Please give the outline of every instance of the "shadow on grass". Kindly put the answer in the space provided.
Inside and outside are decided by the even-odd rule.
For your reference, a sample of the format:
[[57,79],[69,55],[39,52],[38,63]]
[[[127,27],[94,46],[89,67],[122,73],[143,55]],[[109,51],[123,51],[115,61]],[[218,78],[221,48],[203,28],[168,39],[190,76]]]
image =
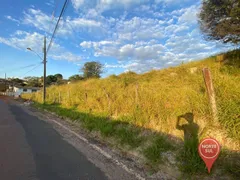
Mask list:
[[[179,161],[183,162],[182,163],[180,167],[180,169],[184,172],[190,173],[203,172],[206,170],[204,163],[198,154],[198,147],[199,141],[198,136],[199,126],[195,123],[194,122],[194,114],[189,112],[177,117],[176,129],[181,130],[184,132],[184,147],[178,157]],[[181,119],[185,119],[187,122],[187,124],[179,125]]]
[[58,104],[43,104],[45,105],[35,103],[36,107],[54,112],[58,115],[62,117],[66,117],[70,119],[74,122],[78,122],[82,124],[80,125],[85,128],[89,131],[99,131],[103,137],[111,137],[116,138],[119,143],[123,145],[127,145],[130,148],[134,148],[138,147],[144,142],[145,138],[142,136],[140,136],[141,130],[140,128],[136,128],[136,126],[129,124],[129,123],[117,120],[113,120],[109,119],[106,115],[94,115],[91,113],[80,112],[78,111],[74,108],[69,109],[65,108],[63,108]]
[[[200,157],[198,153],[198,147],[199,141],[198,136],[199,126],[195,123],[194,122],[194,114],[189,112],[177,117],[176,129],[181,130],[184,132],[184,146],[181,150],[177,157],[177,158],[181,163],[180,167],[181,171],[186,173],[188,174],[203,173],[207,171],[207,169],[203,161]],[[213,168],[213,171],[216,171],[216,168],[221,169],[226,173],[228,173],[235,178],[236,177],[240,178],[240,153],[238,152],[231,151],[226,149],[223,149],[219,158],[215,165],[215,168]],[[179,125],[179,123],[181,119],[185,119],[187,122],[187,124]]]
[[[199,174],[206,175],[207,171],[203,162],[199,156],[197,150],[199,141],[198,138],[198,125],[194,121],[194,117],[192,113],[187,113],[178,117],[176,128],[180,130],[184,131],[184,141],[177,137],[167,134],[157,132],[150,129],[146,129],[129,123],[125,121],[111,119],[105,115],[96,115],[89,113],[80,112],[75,108],[68,109],[62,107],[58,104],[44,104],[35,103],[34,106],[41,109],[45,109],[49,111],[54,112],[59,116],[71,119],[71,121],[79,123],[90,132],[95,131],[100,132],[101,136],[113,138],[119,144],[129,149],[137,149],[142,146],[140,152],[146,159],[147,163],[151,168],[156,169],[160,163],[166,160],[163,156],[163,152],[174,151],[177,155],[177,164],[180,165],[180,170],[189,175]],[[220,163],[217,163],[217,168],[227,172],[234,177],[240,176],[240,156],[239,152],[232,152],[225,149],[219,159]],[[189,123],[181,126],[180,126],[178,121],[183,118]],[[232,157],[236,160],[234,162]],[[213,167],[213,173],[215,168]]]
[[240,68],[240,49],[238,49],[225,53],[223,61],[224,64],[237,67]]

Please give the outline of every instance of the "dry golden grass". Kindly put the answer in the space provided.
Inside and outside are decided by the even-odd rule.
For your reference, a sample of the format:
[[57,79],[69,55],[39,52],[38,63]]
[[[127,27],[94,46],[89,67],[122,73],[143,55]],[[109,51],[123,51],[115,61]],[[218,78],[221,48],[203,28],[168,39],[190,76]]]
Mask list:
[[[216,135],[215,131],[211,131],[212,119],[211,112],[205,87],[202,72],[202,68],[207,67],[210,69],[216,94],[217,105],[219,113],[219,122],[218,131],[220,143],[233,150],[240,149],[239,141],[240,137],[240,73],[238,64],[240,51],[233,52],[239,54],[234,56],[232,51],[227,54],[208,58],[201,61],[197,61],[186,64],[157,71],[153,71],[139,75],[131,72],[122,74],[118,76],[113,75],[104,79],[91,79],[66,85],[47,87],[47,104],[58,103],[65,108],[76,108],[79,112],[105,115],[109,117],[130,123],[140,127],[145,128],[164,133],[171,134],[178,137],[183,138],[183,132],[176,130],[176,117],[191,111],[194,115],[194,121],[200,126],[199,136],[202,137]],[[42,92],[32,94],[27,94],[23,95],[24,98],[33,100],[39,102],[42,100]],[[219,59],[223,62],[225,57],[228,62],[234,62],[234,64],[228,63],[229,64],[219,63]]]
[[[219,141],[222,147],[221,154],[217,163],[218,169],[225,175],[226,171],[234,178],[239,177],[240,161],[239,151],[240,145],[240,51],[236,50],[222,55],[211,57],[201,61],[196,61],[186,64],[157,71],[151,71],[147,73],[139,75],[132,72],[122,74],[118,76],[113,75],[104,79],[91,79],[66,85],[54,86],[47,88],[47,104],[40,104],[42,100],[42,92],[31,94],[24,94],[23,98],[35,101],[35,106],[54,112],[60,116],[68,118],[90,131],[98,134],[105,139],[112,145],[116,145],[129,153],[135,154],[146,163],[156,170],[160,169],[159,164],[167,162],[164,153],[168,154],[171,152],[181,171],[189,175],[194,179],[200,179],[197,177],[193,178],[194,174],[206,175],[206,170],[203,162],[199,157],[197,149],[198,141],[205,137],[213,137]],[[191,112],[194,116],[194,123],[198,124],[199,130],[196,138],[191,138],[195,141],[185,139],[184,144],[175,142],[182,142],[184,135],[183,131],[176,129],[177,116]],[[218,113],[218,122],[214,122],[212,116],[207,94],[203,78],[202,71],[203,67],[208,67],[211,72],[215,90]],[[180,125],[187,124],[187,120],[181,119]],[[169,169],[176,169],[177,165],[175,162]],[[168,169],[168,165],[163,167]]]

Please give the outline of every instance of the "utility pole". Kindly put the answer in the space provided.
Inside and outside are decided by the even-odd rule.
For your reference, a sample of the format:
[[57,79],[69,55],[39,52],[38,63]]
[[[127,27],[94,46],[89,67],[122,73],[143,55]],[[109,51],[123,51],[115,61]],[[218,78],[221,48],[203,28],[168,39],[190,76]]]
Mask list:
[[5,93],[7,90],[7,81],[6,72],[5,75]]
[[44,36],[44,45],[43,49],[44,53],[44,57],[43,61],[44,67],[43,82],[43,105],[45,103],[46,95],[46,65],[47,59],[46,61],[47,57],[46,59],[47,55],[46,46],[46,36]]

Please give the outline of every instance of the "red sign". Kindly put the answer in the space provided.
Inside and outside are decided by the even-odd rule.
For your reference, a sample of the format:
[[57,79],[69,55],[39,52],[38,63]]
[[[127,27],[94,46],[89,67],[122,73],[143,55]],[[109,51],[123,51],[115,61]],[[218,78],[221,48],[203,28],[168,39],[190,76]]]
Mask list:
[[209,174],[210,172],[211,168],[213,164],[218,157],[220,152],[220,146],[217,140],[210,138],[205,138],[207,139],[202,140],[198,147],[198,150],[199,154],[205,163],[208,169]]

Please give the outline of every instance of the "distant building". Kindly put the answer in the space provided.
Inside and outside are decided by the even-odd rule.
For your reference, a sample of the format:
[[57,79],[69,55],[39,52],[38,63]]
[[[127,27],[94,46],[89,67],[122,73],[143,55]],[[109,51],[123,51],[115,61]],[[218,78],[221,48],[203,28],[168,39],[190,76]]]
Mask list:
[[0,92],[5,92],[8,87],[8,82],[4,79],[0,78]]
[[7,87],[6,86],[5,84],[0,82],[0,92],[5,92]]
[[6,93],[7,95],[16,97],[20,97],[22,94],[27,93],[31,93],[36,92],[40,90],[41,89],[37,87],[33,87],[19,86],[10,86],[7,92]]

